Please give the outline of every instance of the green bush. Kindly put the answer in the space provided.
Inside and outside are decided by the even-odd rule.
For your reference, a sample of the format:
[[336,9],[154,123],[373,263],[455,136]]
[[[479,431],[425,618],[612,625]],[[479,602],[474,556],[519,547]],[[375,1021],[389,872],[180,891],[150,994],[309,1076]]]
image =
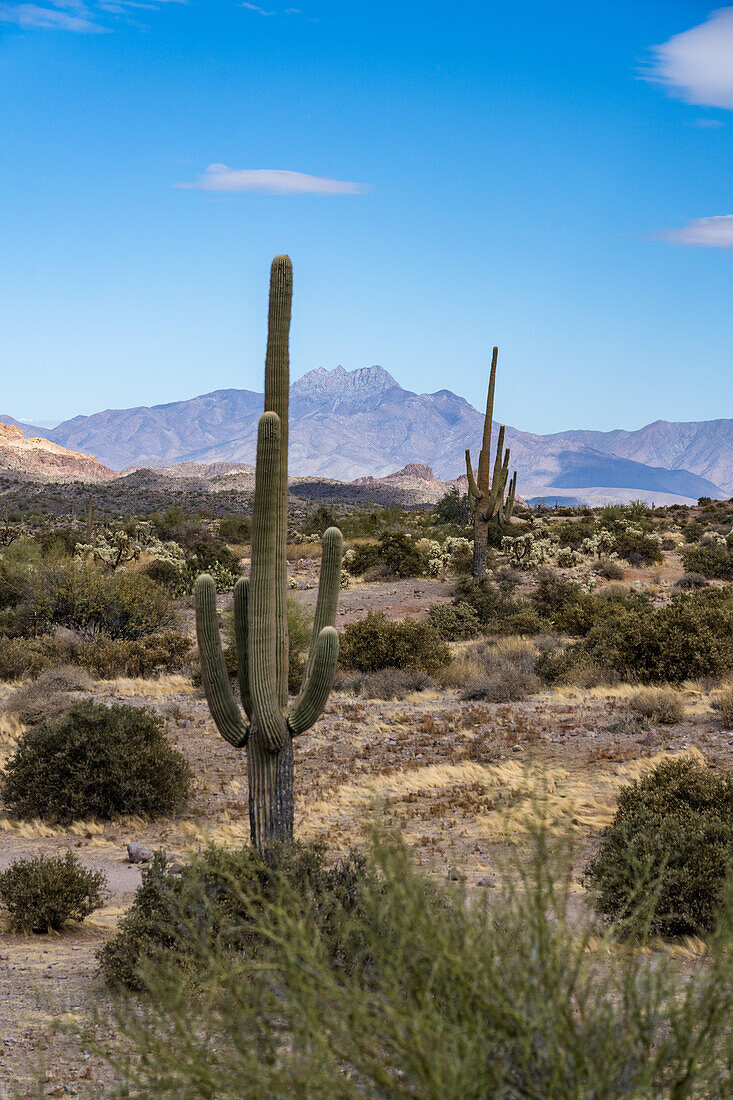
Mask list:
[[403,532],[388,531],[381,535],[377,545],[362,545],[355,548],[349,571],[355,576],[363,575],[368,570],[378,571],[381,576],[403,578],[419,576],[425,573],[427,568],[427,558],[417,547],[412,538]]
[[124,572],[106,573],[97,567],[77,562],[63,561],[33,573],[24,603],[28,626],[35,623],[39,630],[60,626],[91,636],[101,633],[113,638],[139,638],[164,630],[173,624],[174,617],[169,598],[163,589],[144,574]]
[[604,831],[599,852],[587,864],[583,881],[594,891],[598,911],[635,932],[646,928],[655,935],[672,936],[707,933],[714,929],[723,909],[727,877],[733,868],[733,780],[718,775],[691,759],[662,762],[653,772],[621,791],[614,821]]
[[178,967],[176,953],[162,957],[139,973],[145,997],[113,996],[109,1032],[119,1039],[126,1057],[115,1059],[125,1093],[165,1100],[198,1100],[202,1097],[337,1100],[460,1100],[565,1100],[572,1097],[632,1100],[723,1100],[730,1092],[730,1022],[733,1011],[733,957],[722,936],[711,941],[708,959],[684,969],[670,952],[615,951],[610,935],[602,936],[574,902],[570,852],[550,856],[547,837],[540,836],[529,850],[527,845],[485,901],[479,888],[468,905],[460,885],[442,882],[417,867],[403,847],[381,845],[369,857],[370,874],[342,939],[361,944],[349,969],[332,957],[332,936],[297,902],[297,886],[263,903],[258,884],[241,889],[236,905],[252,915],[253,930],[272,945],[261,958],[233,957],[216,944],[193,935],[197,983]]
[[0,793],[12,814],[24,818],[38,818],[64,824],[83,818],[109,819],[121,816],[137,815],[155,817],[172,814],[185,805],[191,789],[190,771],[183,755],[171,747],[164,735],[162,719],[150,710],[126,705],[105,706],[83,701],[55,721],[44,723],[22,734],[12,755],[6,764],[0,787]]
[[241,544],[249,542],[251,534],[251,521],[250,517],[242,515],[223,517],[219,522],[218,534],[220,539],[227,543]]
[[454,486],[444,494],[440,501],[435,505],[433,511],[435,522],[439,524],[448,524],[462,529],[472,524],[473,520],[473,510],[470,497],[468,493],[461,495],[458,488]]
[[683,550],[682,557],[685,570],[690,574],[699,574],[708,579],[733,580],[733,548],[727,544],[715,543],[711,545],[701,545],[688,547]]
[[43,671],[56,665],[65,663],[72,659],[72,649],[69,644],[50,636],[44,636],[37,638],[0,638],[0,681],[11,681],[37,676]]
[[466,640],[474,637],[479,633],[480,627],[478,617],[473,607],[464,601],[460,601],[455,603],[434,605],[429,609],[428,619],[445,641],[453,641]]
[[264,908],[287,892],[295,904],[294,912],[308,913],[327,944],[331,959],[344,968],[357,960],[348,956],[344,939],[345,917],[355,912],[369,874],[364,858],[354,851],[336,863],[327,862],[325,845],[293,842],[270,849],[265,859],[251,846],[236,851],[211,845],[176,876],[169,871],[163,853],[156,853],[152,862],[142,870],[142,882],[113,939],[104,945],[98,955],[102,976],[111,985],[139,989],[144,966],[165,961],[190,972],[196,968],[196,949],[204,942],[225,956],[235,954],[255,958],[261,955],[267,941],[258,927]]
[[364,619],[347,625],[341,634],[339,657],[341,667],[366,672],[389,668],[401,669],[412,668],[431,673],[446,665],[450,659],[450,650],[433,625],[428,621],[407,619],[395,621],[388,620],[383,612],[370,612]]
[[540,654],[537,665],[538,673],[549,683],[570,679],[579,667],[591,665],[612,670],[625,679],[644,683],[677,682],[707,676],[722,677],[733,669],[733,589],[705,589],[694,593],[676,595],[668,605],[658,608],[639,604],[635,607],[620,603],[580,641],[560,652]]
[[11,927],[14,931],[40,933],[60,930],[70,921],[80,922],[104,905],[104,892],[107,884],[105,874],[85,869],[70,850],[65,855],[57,857],[42,855],[32,858],[17,860],[0,874],[0,898],[8,913]]
[[515,585],[511,578],[505,583],[495,584],[491,578],[487,576],[478,580],[468,577],[459,578],[453,603],[454,607],[465,605],[472,608],[478,620],[480,630],[485,633],[532,635],[546,631],[551,627],[548,621],[543,619],[528,600],[513,598],[512,592]]
[[75,658],[77,663],[99,679],[113,679],[121,676],[149,678],[162,672],[176,672],[186,667],[190,660],[192,649],[190,638],[173,631],[164,631],[139,639],[109,638],[101,635],[78,650]]

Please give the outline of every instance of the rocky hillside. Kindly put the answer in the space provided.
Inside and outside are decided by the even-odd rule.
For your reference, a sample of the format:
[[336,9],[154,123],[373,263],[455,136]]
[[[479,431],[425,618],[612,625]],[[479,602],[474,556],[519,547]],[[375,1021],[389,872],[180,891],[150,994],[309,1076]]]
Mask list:
[[[404,390],[384,368],[375,366],[349,372],[340,367],[310,371],[291,388],[290,471],[293,476],[345,482],[366,477],[381,479],[407,466],[430,466],[438,479],[454,479],[465,470],[464,451],[468,445],[477,461],[483,422],[482,414],[447,388],[428,395]],[[184,477],[198,471],[202,465],[215,464],[219,475],[247,481],[242,467],[254,462],[257,420],[262,408],[262,395],[247,390],[220,390],[189,400],[159,406],[107,411],[66,421],[47,435],[60,445],[91,453],[111,468],[183,466]],[[642,498],[660,503],[726,495],[716,480],[679,461],[680,446],[661,447],[658,455],[651,442],[642,450],[622,438],[641,434],[576,432],[544,436],[507,428],[507,437],[518,472],[520,490],[526,499],[544,497],[597,503]],[[731,460],[729,453],[705,460],[713,473],[724,475]],[[702,461],[702,443],[696,450],[691,444],[684,453],[698,464]]]
[[102,465],[92,456],[71,451],[45,438],[26,437],[24,430],[17,425],[0,422],[0,470],[8,471],[35,479],[47,479],[53,481],[78,481],[105,482],[115,479],[118,475],[112,470]]

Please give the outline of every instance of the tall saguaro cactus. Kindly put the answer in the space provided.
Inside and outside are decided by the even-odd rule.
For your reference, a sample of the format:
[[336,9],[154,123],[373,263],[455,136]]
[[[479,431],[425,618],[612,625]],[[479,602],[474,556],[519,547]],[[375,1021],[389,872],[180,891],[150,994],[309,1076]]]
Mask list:
[[214,722],[222,736],[234,747],[247,749],[251,838],[260,851],[293,835],[293,738],[311,728],[322,712],[330,693],[338,652],[338,636],[334,626],[341,571],[342,537],[338,528],[328,528],[323,537],[321,570],[312,638],[300,694],[288,710],[287,527],[289,363],[289,334],[292,293],[292,266],[288,256],[277,256],[271,266],[264,414],[259,421],[253,513],[250,578],[238,580],[234,592],[234,616],[240,692],[244,716],[235,701],[224,660],[218,626],[214,580],[208,575],[199,576],[195,585],[196,624],[204,690]]
[[493,349],[482,442],[476,478],[474,476],[469,449],[465,451],[469,492],[475,506],[473,576],[477,579],[486,573],[489,531],[493,528],[503,529],[508,526],[513,511],[516,489],[517,474],[515,470],[511,479],[506,501],[504,497],[508,477],[510,448],[504,449],[505,425],[499,427],[496,456],[491,477],[490,472],[491,439],[498,346]]

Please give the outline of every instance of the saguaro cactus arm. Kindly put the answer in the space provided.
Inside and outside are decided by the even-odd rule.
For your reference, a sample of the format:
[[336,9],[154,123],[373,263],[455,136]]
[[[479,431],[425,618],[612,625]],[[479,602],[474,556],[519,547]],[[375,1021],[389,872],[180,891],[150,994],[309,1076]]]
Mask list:
[[280,419],[275,412],[265,412],[259,422],[256,467],[256,490],[253,510],[250,583],[248,596],[249,624],[248,639],[249,687],[251,692],[254,720],[267,748],[272,752],[280,751],[287,737],[286,721],[280,705],[277,660],[278,642],[276,602],[276,546],[279,533],[272,520],[278,505],[280,461]]
[[289,716],[288,725],[293,736],[303,733],[315,723],[323,711],[331,689],[337,661],[339,643],[337,630],[331,626],[325,626],[317,636],[310,675],[305,682]]
[[465,455],[469,494],[476,500],[480,500],[482,495],[476,483],[473,471],[470,453],[470,449],[466,449]]
[[234,624],[238,663],[238,676],[242,705],[250,722],[252,717],[252,704],[249,683],[248,654],[248,599],[249,583],[246,578],[240,578],[235,585],[233,597]]
[[204,574],[198,578],[195,584],[196,626],[198,646],[200,655],[204,691],[216,726],[222,736],[236,748],[246,745],[249,734],[249,727],[242,717],[232,692],[222,650],[217,616],[215,583],[209,575]]

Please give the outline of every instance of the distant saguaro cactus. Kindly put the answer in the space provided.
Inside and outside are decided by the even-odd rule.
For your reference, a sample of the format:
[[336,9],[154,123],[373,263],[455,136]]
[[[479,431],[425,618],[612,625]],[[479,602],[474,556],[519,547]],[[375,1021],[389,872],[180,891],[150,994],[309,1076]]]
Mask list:
[[289,363],[289,334],[292,293],[292,265],[288,256],[277,256],[271,266],[264,414],[259,421],[253,513],[250,578],[238,580],[234,592],[235,637],[238,653],[238,676],[244,716],[240,713],[231,688],[220,641],[214,580],[204,574],[195,583],[196,624],[204,690],[214,722],[222,736],[233,746],[247,749],[251,839],[260,851],[293,835],[293,737],[310,729],[322,712],[330,692],[338,654],[338,635],[334,626],[341,571],[342,535],[337,528],[328,528],[323,537],[321,570],[312,638],[300,694],[288,711],[287,530]]
[[513,511],[516,490],[517,474],[515,469],[505,501],[504,497],[508,476],[510,450],[507,446],[502,459],[504,445],[505,425],[499,427],[496,456],[491,477],[490,470],[491,437],[498,348],[494,346],[493,350],[482,443],[479,458],[477,476],[474,477],[469,448],[465,451],[469,492],[475,507],[474,530],[473,576],[478,579],[486,572],[489,530],[493,527],[502,530],[508,526]]

